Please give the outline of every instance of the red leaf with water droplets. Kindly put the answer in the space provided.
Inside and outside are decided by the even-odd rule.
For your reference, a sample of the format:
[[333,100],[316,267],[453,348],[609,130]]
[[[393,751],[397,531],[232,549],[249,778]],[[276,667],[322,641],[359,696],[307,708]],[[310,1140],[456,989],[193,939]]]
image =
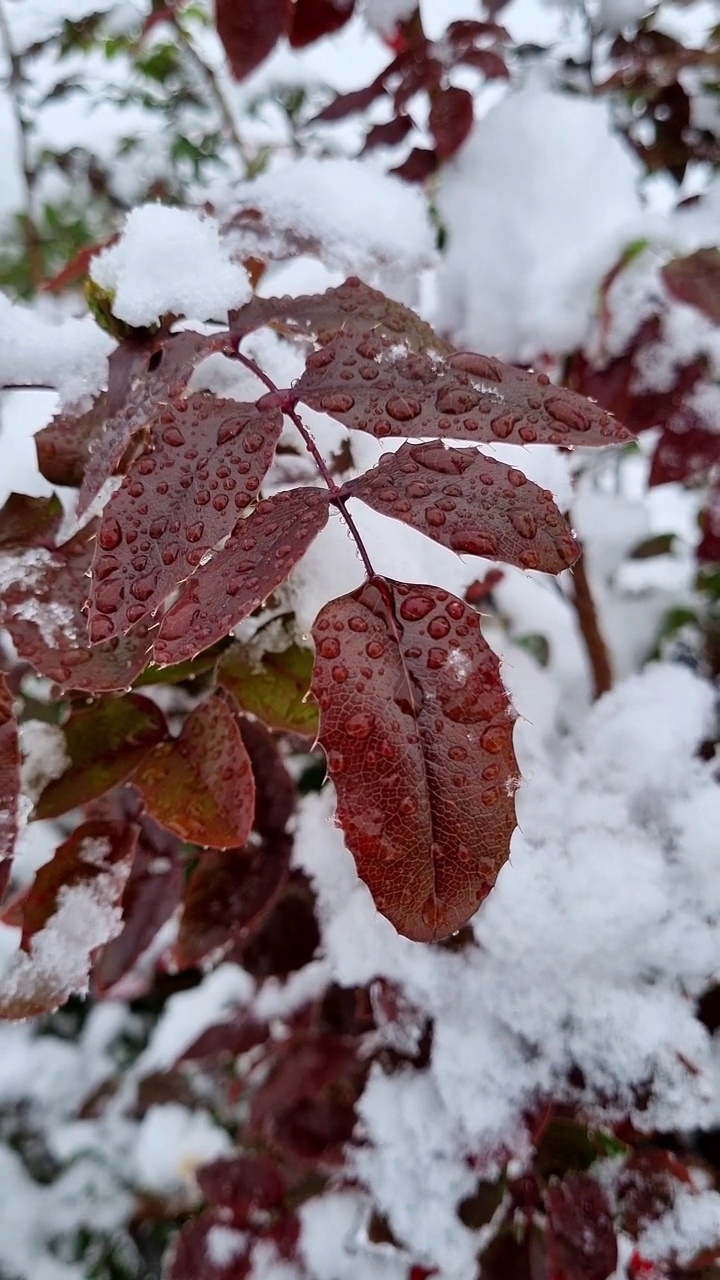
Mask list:
[[134,775],[134,782],[141,792],[153,819],[183,839],[203,846],[223,848],[245,845],[253,822],[255,789],[250,760],[234,716],[224,694],[216,694],[197,706],[186,719],[179,737],[152,750]]
[[321,709],[319,736],[338,795],[338,818],[358,867],[381,912],[405,935],[422,942],[440,939],[464,925],[491,888],[506,859],[515,822],[514,789],[518,771],[512,744],[513,715],[499,673],[499,662],[480,635],[478,614],[465,603],[435,586],[409,585],[377,578],[324,607],[314,625],[316,660],[312,689]]
[[231,629],[246,617],[284,581],[327,521],[329,509],[327,490],[308,487],[279,493],[260,503],[254,512],[240,522],[223,549],[190,581],[177,602],[165,615],[155,647],[156,660],[162,664],[177,663],[195,655],[229,633]]
[[0,985],[0,1018],[24,1019],[56,1008],[74,993],[86,990],[94,951],[119,932],[121,919],[119,906],[132,863],[139,830],[134,824],[96,820],[83,824],[60,846],[52,860],[41,868],[22,904],[22,947]]
[[439,160],[446,160],[456,152],[468,136],[473,124],[473,96],[469,91],[455,86],[449,86],[433,96],[429,119],[429,127],[435,141]]
[[94,967],[94,987],[99,994],[108,995],[129,972],[154,940],[160,930],[173,914],[180,902],[184,886],[184,871],[179,840],[146,817],[141,817],[137,848],[131,872],[125,887],[121,903],[123,923],[121,932],[104,947]]
[[550,493],[529,481],[521,471],[484,456],[477,449],[450,449],[439,442],[416,445],[405,444],[395,453],[384,455],[379,465],[345,486],[344,493],[361,499],[382,514],[399,519],[459,553],[480,555],[530,569],[558,573],[575,561],[580,551]]
[[0,901],[9,881],[18,829],[20,795],[21,791],[19,735],[13,707],[13,701],[4,676],[0,674]]
[[715,324],[720,324],[720,251],[714,248],[704,248],[686,257],[675,259],[664,266],[661,272],[666,288],[679,301],[696,308]]
[[305,371],[292,393],[313,408],[331,415],[348,427],[365,431],[377,437],[404,436],[448,437],[485,442],[603,445],[630,440],[632,436],[603,410],[574,393],[550,383],[546,376],[522,372],[493,358],[459,351],[444,358],[436,351],[415,352],[402,337],[391,338],[376,328],[364,333],[342,332],[308,358]]
[[275,323],[295,334],[316,336],[319,343],[324,346],[340,333],[360,335],[371,329],[375,335],[382,336],[395,344],[401,343],[414,353],[429,350],[442,354],[450,354],[453,348],[436,334],[431,327],[409,308],[367,285],[357,277],[350,277],[340,285],[327,290],[323,294],[295,297],[265,298],[254,296],[249,303],[231,314],[230,332],[237,340],[263,326]]
[[55,494],[48,497],[34,497],[11,492],[0,512],[0,552],[10,550],[22,550],[34,547],[54,547],[57,533],[63,518],[63,506]]
[[176,946],[176,962],[180,968],[198,966],[209,957],[215,960],[230,950],[238,942],[245,944],[259,929],[283,890],[289,875],[291,841],[285,837],[279,836],[257,847],[210,852],[200,858],[192,874],[185,893],[185,903]]
[[289,37],[291,47],[302,48],[325,36],[342,28],[351,18],[354,8],[354,0],[296,0],[292,13]]
[[[157,405],[182,395],[195,367],[210,354],[224,348],[226,337],[221,334],[208,336],[190,330],[143,341],[135,339],[122,343],[110,357],[108,393],[92,408],[88,421],[94,427],[77,507],[81,515],[85,511],[108,478],[116,474],[132,445],[134,438],[142,433],[148,434],[154,422]],[[96,423],[101,416],[101,429]]]
[[244,79],[262,62],[267,58],[286,29],[290,14],[290,0],[215,0],[216,24],[219,37],[223,45],[234,77],[239,80]]
[[57,550],[37,549],[7,557],[0,556],[0,576],[4,584],[0,600],[0,621],[7,628],[21,657],[27,660],[37,673],[56,682],[61,688],[99,693],[125,690],[147,665],[152,642],[151,628],[144,622],[138,623],[127,635],[90,648],[87,642],[87,621],[83,609],[87,597],[88,575],[94,549],[98,521],[93,521]]
[[555,1280],[606,1280],[617,1269],[618,1247],[610,1207],[605,1192],[590,1174],[583,1172],[574,1172],[550,1186],[546,1192],[547,1222],[547,1245],[551,1271]]
[[91,454],[92,445],[101,437],[108,415],[108,393],[102,393],[85,413],[78,415],[72,412],[64,412],[54,417],[49,424],[35,434],[34,441],[40,474],[51,484],[77,488],[82,485]]
[[92,571],[89,617],[91,643],[97,643],[122,633],[157,610],[170,593],[196,571],[204,555],[231,532],[241,512],[256,499],[260,483],[270,467],[282,426],[282,416],[278,408],[261,411],[254,406],[196,393],[187,398],[155,406],[151,427],[151,446],[134,463],[104,509]]
[[64,773],[47,784],[36,804],[34,816],[39,819],[56,817],[93,800],[127,780],[149,750],[167,737],[168,731],[164,715],[158,706],[148,698],[137,694],[127,694],[123,698],[103,699],[91,706],[74,711],[62,727],[69,764]]
[[246,1280],[251,1270],[251,1243],[246,1232],[240,1232],[233,1225],[231,1215],[221,1208],[202,1212],[184,1225],[173,1242],[163,1272],[167,1280]]

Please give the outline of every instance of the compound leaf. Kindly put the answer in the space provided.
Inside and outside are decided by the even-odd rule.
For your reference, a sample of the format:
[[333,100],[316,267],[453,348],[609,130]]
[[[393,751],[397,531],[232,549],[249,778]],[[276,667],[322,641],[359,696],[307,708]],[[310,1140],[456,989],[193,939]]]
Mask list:
[[338,819],[361,876],[371,890],[377,906],[403,934],[420,942],[439,939],[463,926],[489,891],[507,857],[515,823],[514,788],[518,773],[512,742],[513,715],[499,673],[499,662],[480,635],[477,612],[441,588],[374,579],[322,608],[313,629],[316,651],[312,690],[320,706],[320,742],[327,754],[329,771],[338,792]]
[[480,555],[530,569],[558,573],[575,561],[580,551],[550,493],[529,481],[522,471],[492,459],[472,448],[449,449],[439,441],[416,445],[405,444],[395,453],[384,454],[379,465],[345,486],[344,493],[359,498],[380,513],[401,520],[457,552]]
[[164,827],[186,840],[202,846],[224,848],[244,845],[250,833],[254,812],[255,789],[250,760],[235,717],[223,693],[213,695],[197,706],[186,719],[179,738],[154,747],[142,762],[134,776],[134,782],[142,794],[152,817]]

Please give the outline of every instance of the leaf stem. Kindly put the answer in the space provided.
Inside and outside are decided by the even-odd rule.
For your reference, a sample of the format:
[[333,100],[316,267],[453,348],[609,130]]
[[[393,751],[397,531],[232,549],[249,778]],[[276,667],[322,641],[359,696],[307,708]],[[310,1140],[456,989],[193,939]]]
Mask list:
[[576,613],[592,672],[595,699],[609,692],[613,685],[613,669],[609,651],[601,629],[598,613],[588,577],[584,549],[571,570],[573,586],[570,599]]
[[238,343],[233,352],[236,358],[265,385],[270,393],[280,398],[279,405],[291,420],[302,438],[308,451],[312,457],[329,491],[331,504],[335,506],[341,515],[355,543],[369,579],[375,579],[377,575],[369,556],[361,535],[352,517],[347,509],[346,500],[330,471],[312,436],[303,422],[295,407],[295,402],[285,396],[271,378],[257,363],[253,358],[241,352]]
[[24,112],[22,102],[22,88],[24,81],[23,65],[21,55],[15,50],[10,27],[3,4],[0,0],[0,35],[9,64],[8,95],[17,130],[20,166],[24,181],[24,208],[21,218],[31,281],[35,289],[42,283],[43,275],[42,245],[34,214],[37,173],[30,156],[30,124]]

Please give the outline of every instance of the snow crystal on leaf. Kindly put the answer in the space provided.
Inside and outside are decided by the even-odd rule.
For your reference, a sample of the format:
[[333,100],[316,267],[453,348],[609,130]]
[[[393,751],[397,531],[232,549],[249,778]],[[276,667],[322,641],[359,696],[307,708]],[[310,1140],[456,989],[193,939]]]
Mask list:
[[130,211],[120,240],[92,260],[91,276],[97,285],[113,294],[112,309],[118,318],[134,326],[150,325],[166,314],[175,313],[198,320],[222,320],[229,309],[243,305],[252,295],[245,269],[232,261],[221,242],[216,220],[188,211],[156,204],[146,204]]

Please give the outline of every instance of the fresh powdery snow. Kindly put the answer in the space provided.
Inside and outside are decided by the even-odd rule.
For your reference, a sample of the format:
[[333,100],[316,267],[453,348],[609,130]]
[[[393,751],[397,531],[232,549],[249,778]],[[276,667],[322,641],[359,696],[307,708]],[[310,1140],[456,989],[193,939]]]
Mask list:
[[41,386],[56,389],[64,403],[73,404],[84,400],[98,391],[106,382],[108,357],[115,345],[114,341],[96,325],[92,317],[55,319],[39,310],[11,300],[0,291],[0,386]]
[[636,189],[638,167],[629,150],[611,130],[608,106],[532,84],[509,93],[480,120],[459,158],[449,165],[437,199],[449,243],[439,280],[441,321],[461,344],[520,363],[530,363],[543,353],[562,353],[583,343],[597,305],[598,285],[629,243],[638,237],[643,219]]
[[175,313],[197,320],[224,320],[228,310],[244,304],[252,294],[245,269],[232,261],[221,241],[217,222],[210,217],[159,204],[146,204],[130,211],[120,240],[92,260],[91,275],[95,283],[112,294],[112,309],[118,318],[134,326],[150,325],[163,315]]

